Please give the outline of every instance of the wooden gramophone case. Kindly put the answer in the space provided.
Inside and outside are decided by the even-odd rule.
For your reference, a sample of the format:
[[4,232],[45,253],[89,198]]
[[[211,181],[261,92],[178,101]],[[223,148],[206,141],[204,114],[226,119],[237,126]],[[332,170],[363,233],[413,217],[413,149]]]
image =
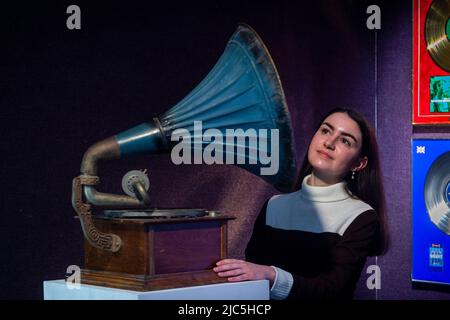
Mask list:
[[148,291],[180,287],[193,286],[223,282],[227,279],[218,277],[212,269],[216,262],[227,257],[227,222],[234,217],[218,215],[211,217],[141,219],[98,217],[93,216],[93,222],[99,230],[106,233],[115,234],[121,238],[122,244],[118,252],[107,251],[95,247],[85,240],[85,267],[82,271],[81,283],[141,291]]

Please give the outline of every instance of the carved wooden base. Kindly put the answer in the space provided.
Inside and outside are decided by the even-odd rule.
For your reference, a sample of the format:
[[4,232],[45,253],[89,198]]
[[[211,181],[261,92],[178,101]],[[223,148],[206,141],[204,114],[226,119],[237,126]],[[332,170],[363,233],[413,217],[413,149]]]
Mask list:
[[227,279],[218,277],[212,270],[208,270],[160,275],[150,276],[140,276],[110,272],[83,269],[81,275],[81,283],[102,286],[112,287],[129,290],[138,291],[150,291],[167,289],[172,288],[195,286],[227,282]]

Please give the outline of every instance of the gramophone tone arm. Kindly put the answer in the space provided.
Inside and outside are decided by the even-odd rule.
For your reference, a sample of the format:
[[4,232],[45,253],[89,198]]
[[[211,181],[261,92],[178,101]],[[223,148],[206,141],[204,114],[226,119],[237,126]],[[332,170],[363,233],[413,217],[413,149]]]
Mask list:
[[[91,176],[97,176],[98,166],[98,162],[109,159],[116,159],[120,158],[121,154],[119,145],[115,137],[110,137],[94,144],[86,151],[83,157],[80,171],[82,175]],[[87,202],[96,206],[111,207],[143,208],[145,207],[148,199],[142,196],[141,195],[141,200],[125,195],[118,195],[99,192],[92,186],[85,185],[83,188],[83,194],[87,201]]]
[[101,160],[113,159],[117,159],[121,157],[119,145],[117,141],[114,137],[110,137],[96,143],[90,147],[85,153],[83,157],[80,170],[82,174],[93,176],[97,176],[97,163]]
[[[99,206],[141,208],[145,207],[148,199],[141,197],[142,201],[129,196],[103,193],[99,192],[93,187],[99,183],[99,178],[97,175],[97,164],[100,160],[120,158],[121,154],[118,142],[114,137],[110,137],[95,144],[88,149],[84,155],[81,166],[81,175],[73,179],[72,190],[72,204],[79,217],[85,239],[93,246],[103,250],[115,252],[119,251],[121,246],[122,241],[120,237],[114,234],[104,233],[97,229],[92,220],[91,205]],[[139,189],[138,185],[135,189]]]
[[141,201],[138,199],[125,195],[120,195],[104,193],[97,191],[94,187],[90,186],[83,186],[83,192],[87,202],[95,206],[113,207],[124,208],[122,207],[131,208],[142,208],[146,207],[145,201]]
[[151,205],[151,201],[149,196],[146,190],[144,185],[140,182],[135,182],[133,185],[134,189],[139,200],[143,202],[146,206],[150,206]]

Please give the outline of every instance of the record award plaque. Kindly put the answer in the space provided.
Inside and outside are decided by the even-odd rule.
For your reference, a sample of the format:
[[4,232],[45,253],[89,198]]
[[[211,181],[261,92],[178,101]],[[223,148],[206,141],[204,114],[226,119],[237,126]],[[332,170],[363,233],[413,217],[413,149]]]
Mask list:
[[412,221],[413,225],[412,236],[413,253],[412,274],[412,280],[418,282],[450,284],[450,165],[450,140],[440,140],[412,139]]
[[434,125],[439,124],[450,125],[450,0],[415,0],[413,10],[413,110],[412,123],[416,125]]

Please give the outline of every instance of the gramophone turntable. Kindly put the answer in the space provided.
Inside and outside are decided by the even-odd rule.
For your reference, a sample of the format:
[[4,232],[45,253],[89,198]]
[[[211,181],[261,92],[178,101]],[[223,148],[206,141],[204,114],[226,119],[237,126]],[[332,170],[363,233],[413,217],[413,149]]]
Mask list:
[[[72,204],[79,217],[85,240],[85,265],[81,277],[81,283],[145,291],[222,282],[227,280],[219,277],[211,270],[216,262],[227,257],[227,224],[233,217],[213,210],[181,208],[154,208],[147,192],[149,183],[146,172],[138,170],[129,171],[122,180],[123,195],[110,194],[97,191],[96,187],[101,183],[98,174],[98,162],[145,154],[169,153],[177,149],[175,133],[185,132],[183,143],[191,145],[187,137],[194,141],[193,155],[199,151],[216,155],[220,154],[232,163],[260,177],[281,191],[290,191],[294,184],[297,172],[291,123],[281,83],[274,64],[267,49],[255,31],[245,24],[240,24],[232,36],[220,59],[201,83],[176,105],[159,117],[96,143],[85,152],[81,165],[81,174],[73,180]],[[276,172],[267,173],[267,154],[277,154]],[[207,144],[208,140],[198,140],[199,136],[207,136],[215,145]],[[197,127],[199,121],[202,125],[199,133]],[[217,139],[222,134],[226,139]]]

